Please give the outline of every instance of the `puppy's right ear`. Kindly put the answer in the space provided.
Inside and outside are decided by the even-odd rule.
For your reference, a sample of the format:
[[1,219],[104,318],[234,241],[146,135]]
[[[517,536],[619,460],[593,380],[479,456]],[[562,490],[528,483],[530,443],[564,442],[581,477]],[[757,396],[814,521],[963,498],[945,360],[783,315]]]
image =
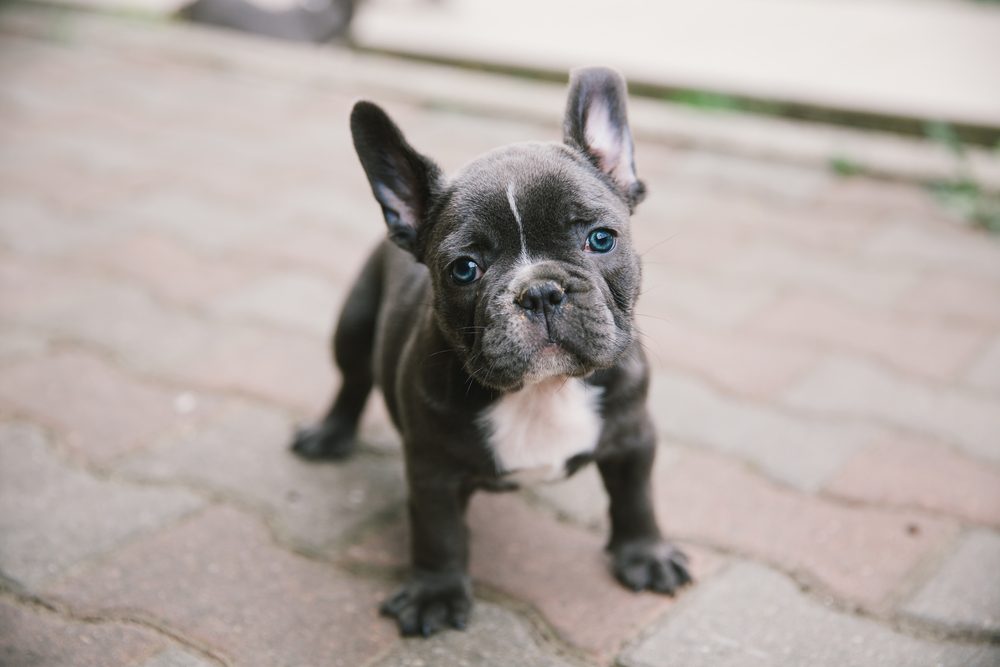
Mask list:
[[441,179],[440,169],[429,159],[416,152],[406,141],[399,129],[382,109],[371,102],[359,101],[353,108],[350,120],[354,146],[369,180],[374,196],[380,205],[387,225],[390,239],[399,246],[419,256],[418,233],[425,221]]

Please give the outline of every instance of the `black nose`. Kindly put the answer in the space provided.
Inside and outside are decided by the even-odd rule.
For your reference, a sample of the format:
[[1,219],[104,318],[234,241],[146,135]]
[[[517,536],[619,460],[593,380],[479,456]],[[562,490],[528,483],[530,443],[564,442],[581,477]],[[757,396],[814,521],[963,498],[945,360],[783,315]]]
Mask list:
[[530,285],[519,294],[515,300],[518,305],[528,311],[535,314],[542,314],[564,303],[566,296],[564,289],[555,282],[546,281]]

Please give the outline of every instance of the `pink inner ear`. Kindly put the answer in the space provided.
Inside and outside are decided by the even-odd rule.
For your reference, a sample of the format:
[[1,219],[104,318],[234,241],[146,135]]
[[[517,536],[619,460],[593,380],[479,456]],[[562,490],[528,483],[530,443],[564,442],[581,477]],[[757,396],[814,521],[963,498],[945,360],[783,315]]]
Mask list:
[[400,222],[411,228],[416,228],[416,216],[410,206],[403,202],[393,191],[381,184],[376,185],[378,192],[378,199],[397,212]]
[[633,162],[630,137],[626,136],[623,131],[612,122],[608,107],[601,99],[594,99],[589,106],[585,123],[585,137],[589,150],[597,157],[601,169],[608,174],[623,188],[628,189],[636,180],[632,166]]

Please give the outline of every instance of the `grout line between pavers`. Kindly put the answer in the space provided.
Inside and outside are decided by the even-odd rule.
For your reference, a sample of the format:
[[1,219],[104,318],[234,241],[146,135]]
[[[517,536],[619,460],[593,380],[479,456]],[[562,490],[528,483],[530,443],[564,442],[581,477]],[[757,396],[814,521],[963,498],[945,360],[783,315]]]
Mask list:
[[[804,595],[821,603],[829,601],[839,613],[862,617],[912,637],[928,637],[947,640],[989,644],[996,641],[990,633],[954,628],[925,621],[915,623],[897,608],[898,596],[895,589],[878,605],[886,608],[886,612],[880,612],[871,606],[845,598],[826,585],[820,578],[801,568],[791,568],[782,563],[768,559],[732,546],[673,531],[670,536],[674,541],[699,547],[731,559],[755,562],[774,570],[794,581]],[[554,506],[545,499],[534,494],[526,494],[532,506],[546,512],[560,522],[585,530],[593,534],[604,534],[604,529],[577,520],[571,515]],[[904,586],[926,568],[933,567],[926,556],[902,579]],[[940,559],[944,559],[955,540],[949,540],[938,549]],[[893,508],[875,507],[893,513]],[[781,486],[773,481],[766,480],[776,486]],[[959,535],[961,531],[956,529],[955,534]]]
[[17,592],[0,585],[0,596],[13,599],[15,603],[57,616],[66,621],[93,625],[116,624],[139,627],[165,639],[170,643],[177,644],[207,660],[224,667],[234,664],[218,651],[189,638],[177,631],[172,629],[161,620],[132,612],[110,612],[106,610],[96,613],[82,613],[63,603],[51,600],[37,594]]
[[[383,581],[398,579],[400,568],[393,566],[372,566],[349,561],[341,554],[334,556],[291,542],[275,524],[273,511],[183,476],[168,480],[139,480],[83,467],[86,471],[100,479],[121,481],[153,487],[181,487],[202,496],[206,504],[159,526],[154,530],[131,536],[108,551],[80,561],[46,582],[50,586],[54,583],[104,562],[120,549],[148,538],[152,534],[189,521],[221,505],[232,507],[265,527],[274,548],[356,575]],[[991,634],[939,626],[925,622],[916,624],[896,613],[879,614],[864,605],[842,598],[811,573],[762,558],[733,547],[694,537],[673,533],[677,541],[698,546],[726,556],[761,563],[787,576],[798,584],[802,592],[813,598],[821,595],[833,602],[838,611],[867,618],[905,634],[920,637],[927,635],[951,640],[990,643],[995,639]],[[399,513],[399,506],[391,505],[369,519],[366,525],[359,524],[349,538],[334,540],[335,550],[341,552],[349,546],[349,542],[391,522]],[[556,512],[543,500],[537,500],[536,508],[544,508],[559,520],[592,533],[598,532],[592,527],[584,525],[561,512]],[[517,600],[488,587],[483,589],[511,600]],[[546,631],[559,634],[546,623]],[[533,609],[527,602],[516,601]]]

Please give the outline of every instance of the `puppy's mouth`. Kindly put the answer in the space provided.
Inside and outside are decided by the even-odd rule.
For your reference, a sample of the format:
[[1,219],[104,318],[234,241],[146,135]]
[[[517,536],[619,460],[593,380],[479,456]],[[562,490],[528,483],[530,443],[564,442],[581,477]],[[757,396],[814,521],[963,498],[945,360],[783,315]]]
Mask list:
[[[490,354],[481,346],[481,352],[469,357],[476,363],[466,363],[466,371],[481,384],[498,391],[509,392],[556,377],[585,377],[598,370],[613,366],[619,355],[616,351],[612,353],[601,346],[601,354],[594,355],[592,350],[581,350],[575,341],[546,338],[527,342],[522,340],[516,341],[522,344],[502,346],[504,351]],[[518,337],[508,334],[504,337],[509,341]],[[488,331],[484,338],[490,338]]]

